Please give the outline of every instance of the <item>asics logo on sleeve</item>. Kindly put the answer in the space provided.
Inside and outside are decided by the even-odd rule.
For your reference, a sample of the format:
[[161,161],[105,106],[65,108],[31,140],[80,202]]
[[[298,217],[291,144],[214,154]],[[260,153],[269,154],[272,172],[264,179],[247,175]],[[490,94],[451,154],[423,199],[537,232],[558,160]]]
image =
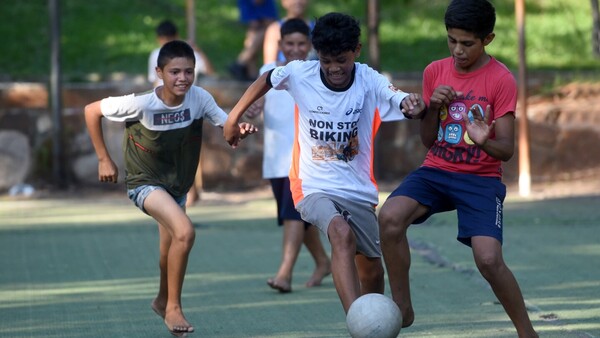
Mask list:
[[362,108],[349,108],[345,113],[346,117],[347,116],[354,114],[361,114],[362,112]]

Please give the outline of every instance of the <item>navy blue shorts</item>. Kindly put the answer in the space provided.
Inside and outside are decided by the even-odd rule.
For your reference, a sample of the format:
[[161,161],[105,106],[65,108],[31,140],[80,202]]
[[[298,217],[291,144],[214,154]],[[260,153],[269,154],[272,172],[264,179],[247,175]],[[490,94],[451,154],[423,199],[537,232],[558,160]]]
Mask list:
[[503,239],[503,204],[506,194],[506,187],[498,177],[485,177],[471,174],[455,173],[427,167],[421,167],[407,176],[396,190],[392,192],[388,198],[396,196],[407,196],[417,201],[421,204],[429,207],[428,213],[414,221],[414,224],[422,223],[432,215],[441,212],[456,210],[458,219],[458,233],[457,240],[466,245],[471,246],[471,236],[487,236],[495,238],[502,243]]
[[[277,217],[278,225],[283,225],[283,220],[302,220],[300,213],[296,209],[292,197],[289,178],[285,177],[286,178],[275,178],[269,179],[271,184],[272,190],[276,201],[277,207]],[[311,224],[304,222],[306,229]]]

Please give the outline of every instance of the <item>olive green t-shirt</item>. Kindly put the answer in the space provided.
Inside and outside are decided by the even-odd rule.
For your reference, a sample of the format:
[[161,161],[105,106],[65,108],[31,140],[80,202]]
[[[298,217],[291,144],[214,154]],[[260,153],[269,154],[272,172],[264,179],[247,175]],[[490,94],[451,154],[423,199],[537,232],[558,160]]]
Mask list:
[[126,123],[123,145],[127,188],[132,189],[142,185],[154,185],[161,186],[172,195],[176,197],[184,196],[193,184],[200,154],[202,137],[202,126],[205,119],[215,126],[223,126],[227,115],[216,103],[211,95],[205,90],[197,86],[192,86],[185,96],[181,105],[174,107],[167,106],[156,94],[155,90],[142,93],[102,99],[101,106],[102,114],[109,120]]

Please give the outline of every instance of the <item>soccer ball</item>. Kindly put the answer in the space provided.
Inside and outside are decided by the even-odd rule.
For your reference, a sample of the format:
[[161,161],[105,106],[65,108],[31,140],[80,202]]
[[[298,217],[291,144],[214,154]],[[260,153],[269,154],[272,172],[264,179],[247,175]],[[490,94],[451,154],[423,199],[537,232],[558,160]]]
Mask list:
[[393,338],[397,337],[401,329],[402,323],[402,318],[400,310],[394,301],[385,295],[375,293],[371,293],[362,296],[357,299],[351,304],[346,317],[346,322],[348,330],[352,338]]

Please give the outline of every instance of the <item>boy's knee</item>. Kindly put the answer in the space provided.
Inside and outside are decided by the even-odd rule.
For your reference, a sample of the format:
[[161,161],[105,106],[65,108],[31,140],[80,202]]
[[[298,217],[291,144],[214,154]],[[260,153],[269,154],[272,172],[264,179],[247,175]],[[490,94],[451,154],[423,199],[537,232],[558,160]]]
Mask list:
[[388,227],[393,225],[396,224],[395,219],[397,218],[397,214],[390,208],[388,208],[384,205],[380,210],[378,216],[378,221],[381,227]]
[[500,256],[492,254],[483,254],[475,257],[475,261],[476,265],[480,272],[484,275],[494,274],[502,268],[504,264],[502,259]]
[[194,245],[196,235],[194,230],[192,226],[190,229],[186,229],[178,232],[174,238],[179,242],[185,245],[190,247]]
[[380,227],[380,231],[382,235],[384,235],[389,232],[393,232],[402,231],[406,229],[408,225],[405,218],[398,211],[393,208],[387,207],[384,206],[380,211],[378,216],[378,220]]
[[345,247],[349,247],[355,244],[356,240],[353,232],[349,225],[348,225],[340,216],[338,220],[334,219],[329,225],[328,234],[329,238],[333,246],[334,242]]

